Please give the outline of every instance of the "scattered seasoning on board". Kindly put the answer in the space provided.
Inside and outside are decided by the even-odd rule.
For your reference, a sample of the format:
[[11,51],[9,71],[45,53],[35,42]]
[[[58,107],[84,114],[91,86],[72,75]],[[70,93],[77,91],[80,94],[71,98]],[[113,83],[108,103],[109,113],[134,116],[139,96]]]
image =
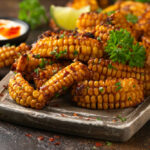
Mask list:
[[4,94],[0,93],[0,97],[4,96]]
[[60,145],[60,142],[56,142],[56,143],[53,144],[55,145]]
[[28,133],[26,134],[25,135],[25,136],[30,137],[32,137],[32,135]]
[[103,144],[99,142],[96,142],[95,145],[96,147],[100,147],[104,145]]
[[53,138],[49,138],[49,141],[52,142],[56,139]]
[[63,117],[65,117],[65,115],[63,114],[60,115]]
[[95,118],[99,121],[102,119],[99,117]]
[[41,141],[45,139],[44,138],[43,136],[38,136],[37,139]]
[[73,115],[74,116],[78,116],[75,112]]
[[107,141],[106,140],[106,145],[109,146],[113,145],[112,144],[111,142]]

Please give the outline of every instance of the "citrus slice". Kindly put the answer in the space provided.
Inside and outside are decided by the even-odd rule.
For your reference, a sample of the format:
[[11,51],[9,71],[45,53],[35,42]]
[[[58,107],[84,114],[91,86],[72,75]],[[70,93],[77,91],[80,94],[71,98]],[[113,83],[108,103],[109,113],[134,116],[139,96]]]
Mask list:
[[52,18],[55,22],[57,26],[63,29],[70,30],[74,30],[76,27],[76,21],[80,15],[81,14],[86,12],[90,12],[90,6],[87,6],[83,8],[79,9],[78,10],[70,7],[62,7],[51,5],[50,8],[50,14]]

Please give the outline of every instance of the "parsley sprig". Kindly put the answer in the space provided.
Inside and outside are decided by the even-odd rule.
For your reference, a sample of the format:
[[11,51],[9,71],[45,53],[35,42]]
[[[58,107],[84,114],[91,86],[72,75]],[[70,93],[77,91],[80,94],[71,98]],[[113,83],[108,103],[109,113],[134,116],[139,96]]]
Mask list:
[[126,19],[129,23],[130,22],[134,24],[137,23],[138,19],[138,17],[134,15],[129,13],[129,14],[126,15]]
[[134,40],[130,33],[126,30],[125,29],[121,29],[119,30],[114,30],[110,31],[110,38],[107,42],[107,46],[105,47],[105,51],[109,54],[110,58],[113,62],[118,62],[124,64],[128,64],[132,67],[143,67],[145,62],[146,55],[145,48],[141,45],[139,45],[139,43],[134,44]]
[[19,7],[20,8],[19,15],[19,19],[23,20],[29,23],[32,29],[34,29],[42,23],[42,21],[48,22],[48,17],[47,19],[45,8],[40,4],[39,0],[22,0],[24,1],[20,2]]

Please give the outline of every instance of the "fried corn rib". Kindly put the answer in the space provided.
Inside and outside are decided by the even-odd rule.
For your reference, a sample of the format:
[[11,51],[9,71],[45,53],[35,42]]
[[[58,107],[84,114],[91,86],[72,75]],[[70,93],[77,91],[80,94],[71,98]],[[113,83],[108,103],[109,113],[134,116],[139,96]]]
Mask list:
[[79,60],[84,61],[88,61],[90,57],[96,57],[101,58],[103,55],[103,51],[101,43],[97,40],[89,37],[88,36],[74,35],[69,35],[63,34],[61,35],[46,37],[37,41],[37,42],[33,47],[31,50],[31,53],[35,55],[39,55],[42,57],[52,58],[57,59],[68,59],[72,60],[76,58]]
[[38,89],[49,79],[55,74],[66,66],[66,64],[56,63],[55,63],[51,65],[47,65],[44,69],[39,69],[35,72],[33,74],[33,78],[36,88],[38,88]]
[[9,46],[11,47],[7,46],[4,46],[0,48],[0,57],[1,55],[0,60],[0,68],[11,65],[15,60],[17,58],[22,54],[27,53],[25,52],[29,51],[30,47],[28,46],[24,43],[20,44],[20,45],[16,47],[17,46]]
[[42,109],[48,102],[52,97],[56,96],[56,94],[62,94],[65,89],[70,87],[73,84],[83,80],[84,79],[88,79],[89,73],[87,66],[79,62],[75,62],[61,70],[53,76],[47,81],[45,83],[39,90],[34,90],[34,88],[25,80],[21,74],[22,73],[17,73],[14,78],[10,79],[9,84],[9,93],[12,98],[19,104],[26,107],[31,107],[37,109]]
[[37,109],[42,109],[46,104],[46,100],[43,95],[40,91],[34,90],[35,89],[31,86],[29,84],[22,76],[21,73],[17,73],[14,78],[10,79],[9,84],[9,93],[12,98],[20,105],[27,107],[29,107]]
[[96,11],[99,7],[97,0],[72,0],[74,1],[68,4],[68,5],[73,8],[78,9],[80,9],[84,7],[89,5],[91,9],[91,11]]
[[53,76],[41,87],[40,86],[40,91],[42,91],[46,97],[51,98],[51,97],[60,95],[63,91],[64,89],[68,88],[75,83],[76,83],[85,79],[88,79],[89,75],[89,72],[87,66],[77,61],[73,63],[61,70]]
[[125,65],[118,63],[113,63],[112,61],[103,59],[98,59],[97,58],[89,60],[88,64],[88,68],[91,72],[91,79],[96,81],[110,79],[117,78],[133,78],[137,79],[140,83],[143,83],[144,87],[144,89],[145,95],[149,95],[150,87],[150,69],[148,68],[143,68],[133,67],[133,68],[127,65]]
[[36,68],[40,65],[42,65],[44,69],[45,65],[53,63],[53,60],[44,58],[40,58],[40,55],[33,55],[29,54],[25,54],[21,56],[20,56],[17,61],[13,64],[12,69],[12,70],[23,73],[24,72],[29,73],[33,72],[35,68]]
[[150,37],[148,36],[143,36],[142,39],[142,43],[146,49],[146,63],[149,67],[150,65]]
[[143,91],[143,86],[139,84],[138,84],[137,80],[136,80],[132,78],[127,78],[129,79],[108,80],[104,81],[103,80],[97,81],[89,80],[91,81],[86,80],[79,83],[75,86],[73,88],[72,93],[73,97],[73,101],[79,106],[87,108],[96,109],[113,109],[122,108],[131,107],[135,106],[139,104],[144,100]]
[[81,14],[76,23],[76,25],[78,29],[79,32],[93,32],[95,28],[96,25],[103,24],[106,20],[108,17],[109,16],[105,13],[100,13],[92,12],[88,12],[90,13],[85,13]]

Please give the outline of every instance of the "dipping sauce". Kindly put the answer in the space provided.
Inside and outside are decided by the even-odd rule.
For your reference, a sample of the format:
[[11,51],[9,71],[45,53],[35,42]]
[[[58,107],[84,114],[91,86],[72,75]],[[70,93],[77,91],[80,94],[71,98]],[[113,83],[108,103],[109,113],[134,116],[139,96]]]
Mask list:
[[26,29],[25,28],[21,23],[9,20],[4,19],[0,19],[0,40],[3,40],[15,38],[25,33]]

